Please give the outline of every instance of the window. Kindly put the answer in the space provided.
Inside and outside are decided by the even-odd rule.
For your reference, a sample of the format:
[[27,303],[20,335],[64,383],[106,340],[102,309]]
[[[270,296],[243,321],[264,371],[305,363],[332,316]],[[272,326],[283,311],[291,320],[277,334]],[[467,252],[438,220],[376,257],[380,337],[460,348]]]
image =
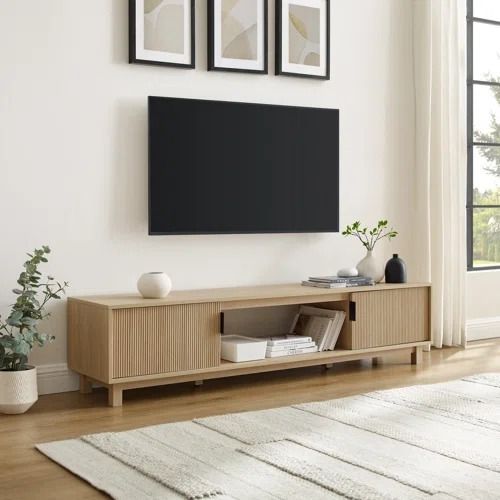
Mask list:
[[500,0],[467,0],[467,56],[468,144],[467,219],[467,241],[468,269],[472,270],[500,268]]

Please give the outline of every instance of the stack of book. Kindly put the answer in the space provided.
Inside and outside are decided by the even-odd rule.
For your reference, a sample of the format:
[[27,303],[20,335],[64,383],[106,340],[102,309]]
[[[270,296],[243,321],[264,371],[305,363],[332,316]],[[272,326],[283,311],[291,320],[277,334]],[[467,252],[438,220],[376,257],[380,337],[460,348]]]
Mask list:
[[337,341],[345,319],[346,315],[345,311],[338,311],[311,306],[300,306],[299,310],[294,319],[290,329],[291,334],[267,338],[266,357],[269,358],[300,354],[313,353],[319,351],[334,350]]
[[307,280],[302,281],[302,285],[323,288],[341,288],[348,287],[367,286],[371,286],[375,284],[374,280],[368,277],[359,276],[353,277],[323,276],[325,277],[311,277]]
[[281,336],[270,337],[267,339],[266,358],[270,358],[317,352],[319,348],[310,336],[300,335],[283,335]]
[[300,306],[291,328],[291,332],[297,335],[302,335],[310,337],[313,342],[317,345],[319,351],[334,350],[337,341],[346,316],[345,311],[339,311],[310,306]]

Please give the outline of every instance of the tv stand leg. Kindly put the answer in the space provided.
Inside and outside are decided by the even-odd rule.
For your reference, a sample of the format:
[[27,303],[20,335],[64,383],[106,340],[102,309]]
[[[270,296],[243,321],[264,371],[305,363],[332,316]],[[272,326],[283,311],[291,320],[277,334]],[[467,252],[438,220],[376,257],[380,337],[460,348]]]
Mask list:
[[328,363],[324,365],[325,369],[329,369],[333,368],[333,363]]
[[122,405],[123,400],[122,395],[123,395],[123,391],[121,387],[117,385],[112,385],[108,386],[108,406],[115,407],[121,407]]
[[92,382],[84,375],[80,375],[80,382],[79,389],[81,394],[88,394],[92,393]]
[[383,358],[381,357],[373,357],[372,360],[372,366],[377,366],[382,364],[383,360]]
[[422,346],[417,346],[413,348],[411,355],[411,364],[413,365],[417,365],[421,364],[423,355],[423,350]]

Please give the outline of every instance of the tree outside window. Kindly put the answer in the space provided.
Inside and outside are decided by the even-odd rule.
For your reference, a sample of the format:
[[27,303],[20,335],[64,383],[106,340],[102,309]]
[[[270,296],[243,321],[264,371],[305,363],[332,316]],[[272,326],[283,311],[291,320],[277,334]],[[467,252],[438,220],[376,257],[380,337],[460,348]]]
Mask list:
[[468,125],[468,182],[467,205],[468,235],[468,270],[491,268],[500,268],[500,1],[484,0],[468,0]]

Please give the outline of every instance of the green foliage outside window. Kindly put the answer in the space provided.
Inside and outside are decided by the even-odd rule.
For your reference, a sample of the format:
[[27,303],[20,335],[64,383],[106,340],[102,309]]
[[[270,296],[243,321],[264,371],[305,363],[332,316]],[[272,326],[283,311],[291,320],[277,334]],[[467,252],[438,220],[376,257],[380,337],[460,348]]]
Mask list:
[[[500,208],[474,208],[473,213],[473,261],[474,267],[495,266],[500,265]],[[479,154],[489,162],[483,167],[485,171],[493,176],[500,178],[500,147],[489,145],[479,147]],[[500,144],[500,124],[495,115],[491,112],[489,132],[474,132],[474,141],[487,144]],[[473,192],[474,205],[500,205],[500,187],[481,191],[475,187]],[[489,88],[500,107],[500,86],[490,86]],[[489,74],[484,78],[488,81],[500,83],[500,77],[496,78]]]

